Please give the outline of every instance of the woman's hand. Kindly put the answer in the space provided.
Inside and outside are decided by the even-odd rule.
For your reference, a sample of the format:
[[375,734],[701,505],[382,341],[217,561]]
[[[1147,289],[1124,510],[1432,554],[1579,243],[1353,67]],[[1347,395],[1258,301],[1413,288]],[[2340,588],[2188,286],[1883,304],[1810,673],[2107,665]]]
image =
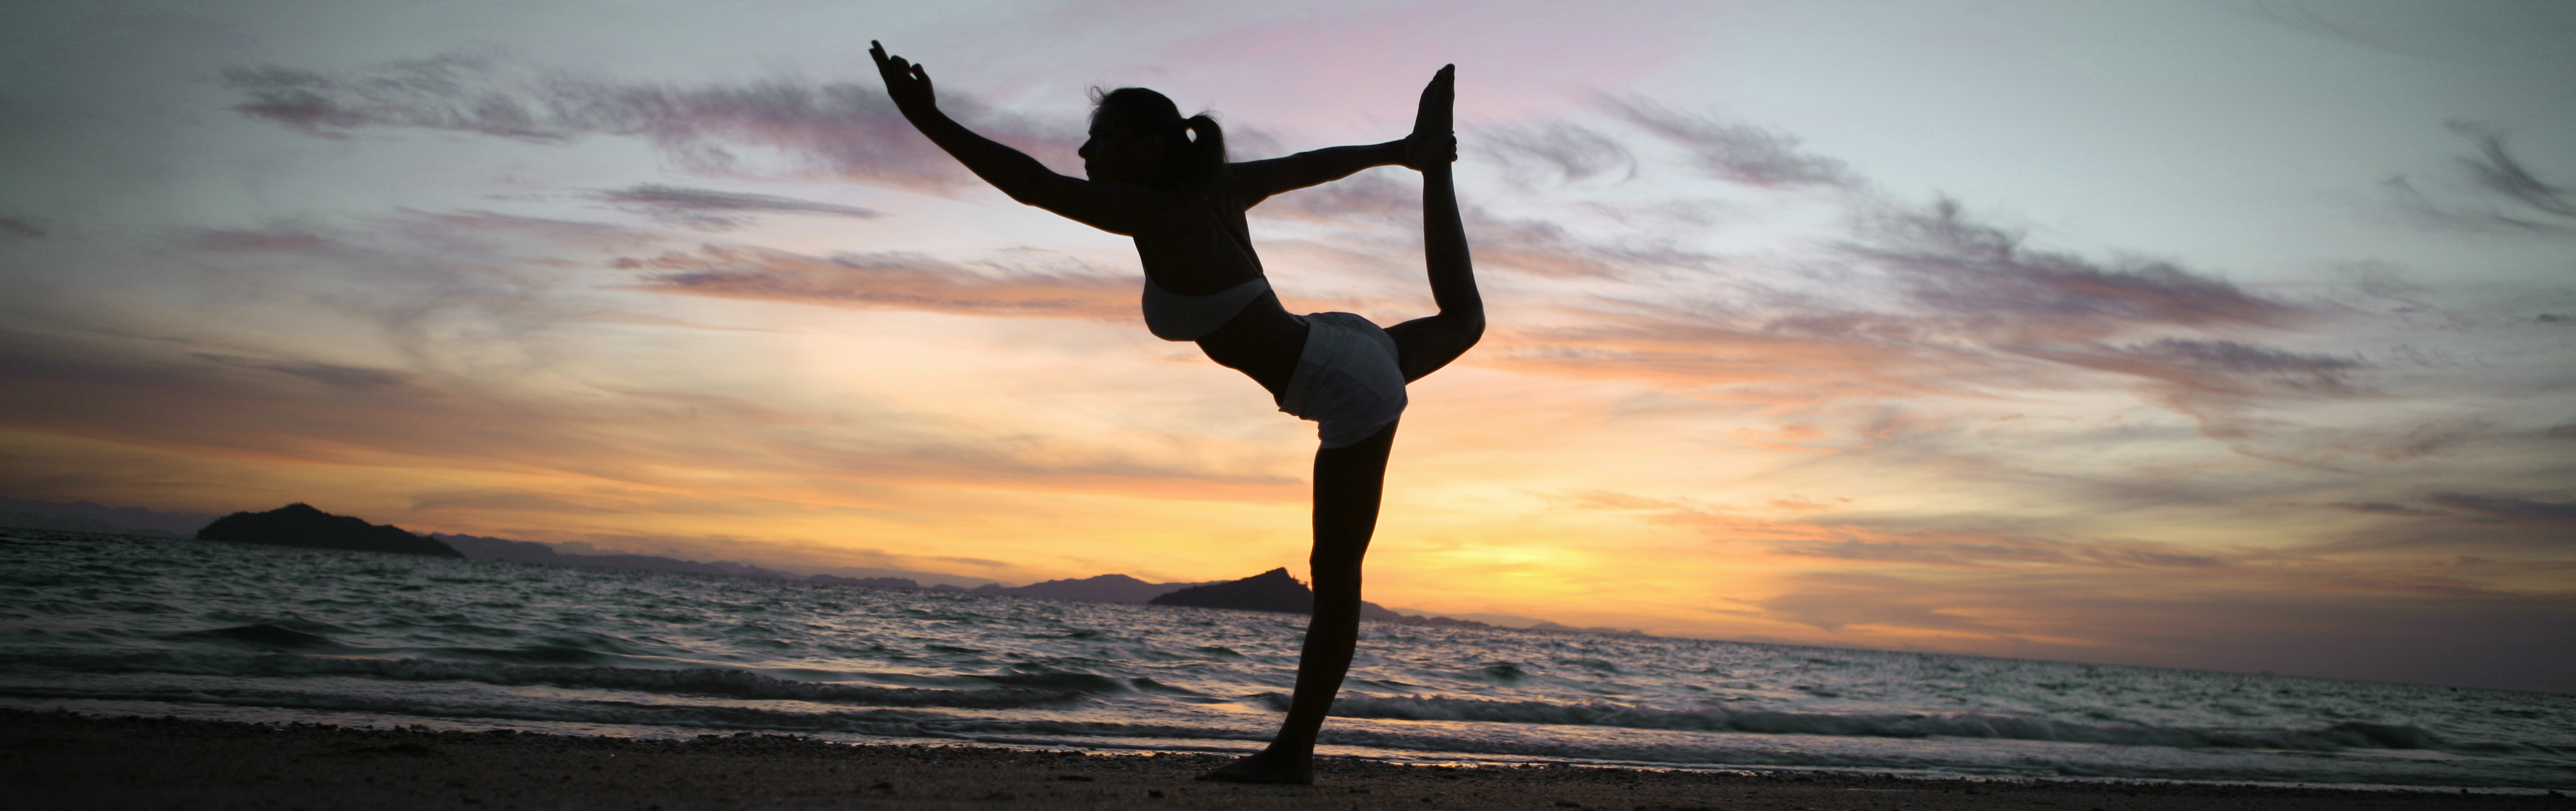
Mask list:
[[1405,165],[1420,172],[1457,160],[1457,143],[1453,130],[1454,84],[1454,64],[1442,67],[1424,90],[1420,99],[1414,131],[1405,141]]
[[1458,156],[1456,136],[1444,132],[1434,135],[1417,133],[1404,139],[1402,165],[1421,172],[1455,162]]
[[890,96],[900,110],[935,109],[935,98],[931,81],[924,66],[910,63],[900,56],[890,56],[879,42],[872,40],[870,52],[879,69]]

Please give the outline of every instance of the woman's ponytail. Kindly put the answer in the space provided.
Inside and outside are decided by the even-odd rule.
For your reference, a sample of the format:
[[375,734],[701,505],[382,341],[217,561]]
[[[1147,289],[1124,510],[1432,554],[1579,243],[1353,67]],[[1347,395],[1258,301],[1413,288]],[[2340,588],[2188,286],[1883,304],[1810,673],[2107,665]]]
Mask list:
[[1182,127],[1194,136],[1189,145],[1187,174],[1188,184],[1199,189],[1208,189],[1220,183],[1227,164],[1223,132],[1217,121],[1203,112],[1186,120]]

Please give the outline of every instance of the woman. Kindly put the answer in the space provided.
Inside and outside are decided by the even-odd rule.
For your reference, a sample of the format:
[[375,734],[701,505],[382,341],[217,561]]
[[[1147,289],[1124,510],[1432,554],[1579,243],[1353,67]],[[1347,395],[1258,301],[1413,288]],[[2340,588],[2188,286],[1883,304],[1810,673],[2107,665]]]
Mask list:
[[[1142,88],[1122,88],[1099,97],[1082,155],[1088,180],[1058,175],[1026,155],[969,131],[938,111],[927,71],[872,44],[872,51],[894,103],[917,129],[979,176],[1016,200],[1134,240],[1146,276],[1142,306],[1150,331],[1167,340],[1194,340],[1214,362],[1243,372],[1270,392],[1285,412],[1318,422],[1321,445],[1314,462],[1312,580],[1315,601],[1288,715],[1272,745],[1202,778],[1235,782],[1312,783],[1312,750],[1321,725],[1353,657],[1359,620],[1362,558],[1373,533],[1388,456],[1408,384],[1451,362],[1478,341],[1485,325],[1450,175],[1457,148],[1451,129],[1454,66],[1441,68],[1422,95],[1413,135],[1378,145],[1328,148],[1275,159],[1227,164],[1218,124],[1204,114],[1184,120],[1166,97]],[[1336,180],[1369,167],[1402,164],[1423,173],[1427,265],[1438,314],[1383,329],[1352,313],[1289,314],[1272,291],[1249,239],[1244,211],[1272,195]]]

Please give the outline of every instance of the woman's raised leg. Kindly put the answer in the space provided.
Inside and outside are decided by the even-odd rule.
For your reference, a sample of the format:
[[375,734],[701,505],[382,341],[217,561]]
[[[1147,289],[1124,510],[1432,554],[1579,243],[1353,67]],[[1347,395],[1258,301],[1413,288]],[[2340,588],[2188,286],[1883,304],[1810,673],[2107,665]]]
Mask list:
[[[1485,315],[1473,272],[1449,160],[1425,160],[1415,167],[1423,173],[1423,217],[1427,275],[1439,313],[1387,328],[1399,347],[1399,364],[1408,382],[1417,380],[1455,360],[1479,341],[1485,329]],[[1451,132],[1451,109],[1454,99],[1454,67],[1444,67],[1422,94],[1413,141],[1447,143],[1454,157],[1454,137]]]

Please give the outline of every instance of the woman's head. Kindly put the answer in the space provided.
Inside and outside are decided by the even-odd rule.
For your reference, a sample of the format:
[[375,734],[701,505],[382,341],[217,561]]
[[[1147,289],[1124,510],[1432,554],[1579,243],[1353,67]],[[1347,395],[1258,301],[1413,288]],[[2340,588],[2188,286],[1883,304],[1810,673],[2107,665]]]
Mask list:
[[1205,114],[1183,119],[1170,99],[1150,89],[1129,87],[1103,92],[1095,88],[1090,138],[1080,150],[1087,172],[1096,181],[1138,183],[1166,190],[1200,190],[1215,182],[1225,165],[1223,135],[1217,123]]

